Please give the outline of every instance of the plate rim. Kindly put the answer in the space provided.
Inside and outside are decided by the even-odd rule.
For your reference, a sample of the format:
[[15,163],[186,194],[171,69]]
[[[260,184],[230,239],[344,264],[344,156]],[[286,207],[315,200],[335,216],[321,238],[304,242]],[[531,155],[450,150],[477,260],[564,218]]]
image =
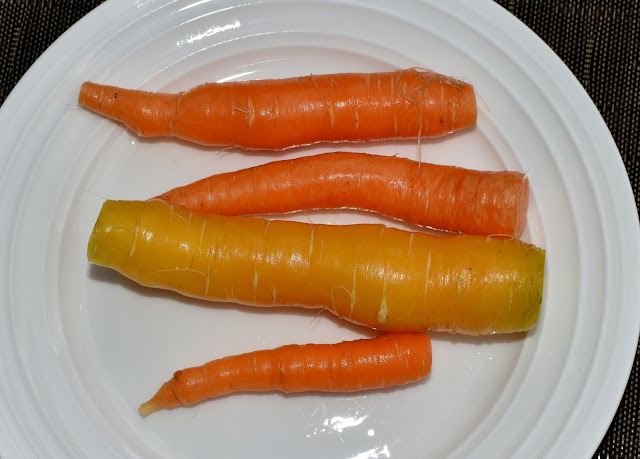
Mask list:
[[[41,72],[54,62],[58,61],[59,50],[65,49],[81,31],[90,29],[93,23],[102,23],[104,17],[108,12],[112,14],[126,10],[134,7],[123,0],[111,0],[100,5],[67,30],[30,68],[9,95],[0,110],[0,121],[10,121],[10,109],[20,105],[19,100],[32,89],[37,79],[37,74]],[[608,146],[607,150],[613,150],[617,155],[617,162],[615,157],[609,158],[608,162],[615,161],[614,167],[617,173],[623,172],[627,180],[620,185],[625,191],[622,196],[625,200],[625,207],[632,203],[633,209],[637,212],[630,183],[619,152],[614,140],[599,111],[580,83],[560,59],[545,42],[536,35],[524,24],[501,7],[493,2],[488,1],[483,3],[474,3],[471,9],[475,8],[478,13],[482,13],[485,8],[503,16],[503,20],[515,28],[519,29],[517,33],[525,33],[525,39],[534,46],[544,46],[546,54],[554,56],[553,66],[561,69],[566,73],[565,78],[573,79],[574,83],[579,89],[581,103],[590,105],[590,113],[597,116],[597,121],[600,140]],[[604,404],[610,407],[606,422],[599,423],[605,426],[600,428],[601,434],[597,442],[601,441],[617,410],[629,377],[635,358],[636,348],[627,347],[626,358],[627,364],[626,377],[624,381],[617,379],[618,390],[613,395],[611,390],[606,392],[615,403]],[[640,226],[628,210],[621,215],[628,218],[630,225],[620,225],[627,234],[627,240],[632,241],[635,253],[640,253]],[[8,152],[6,157],[1,158],[4,172],[0,180],[0,185],[4,186],[5,178],[8,174],[8,168],[3,166],[11,161],[11,156]],[[636,323],[634,329],[640,334],[640,313],[636,313]],[[155,4],[166,4],[169,0],[157,0]],[[0,443],[0,448],[4,454],[4,445]],[[349,3],[360,4],[360,2],[346,2]],[[10,244],[13,238],[8,238]],[[632,341],[630,333],[628,340]],[[84,45],[77,45],[78,49]],[[11,434],[6,437],[12,439]],[[515,20],[518,24],[510,22]],[[150,4],[155,2],[146,2]],[[3,402],[2,396],[0,402]]]

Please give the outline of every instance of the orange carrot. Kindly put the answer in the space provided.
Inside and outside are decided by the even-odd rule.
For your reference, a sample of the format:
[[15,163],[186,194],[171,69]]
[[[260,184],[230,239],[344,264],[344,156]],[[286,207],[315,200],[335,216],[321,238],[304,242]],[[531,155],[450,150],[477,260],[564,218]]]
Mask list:
[[436,330],[470,334],[489,334],[521,331],[534,328],[542,301],[545,251],[520,240],[466,235],[436,236],[377,225],[324,225],[236,216],[222,216],[198,213],[160,200],[146,201],[105,201],[89,240],[87,255],[91,263],[116,270],[142,285],[172,290],[191,297],[265,307],[296,306],[325,309],[347,320],[385,331],[413,331]]
[[253,392],[278,391],[289,393],[313,391],[330,392],[351,392],[385,388],[412,383],[426,378],[430,374],[432,357],[431,343],[427,333],[393,333],[370,339],[363,339],[332,344],[288,345],[270,350],[263,350],[214,360],[201,366],[177,371],[150,400],[140,406],[139,413],[144,416],[160,409],[192,405],[208,399],[236,392],[249,391]]
[[320,142],[361,141],[398,138],[423,138],[443,135],[475,124],[477,113],[475,94],[472,85],[427,70],[410,69],[384,73],[315,75],[277,80],[257,80],[241,82],[208,83],[177,94],[153,93],[85,82],[81,88],[78,101],[80,105],[104,116],[121,122],[141,136],[172,136],[205,145],[234,146],[250,149],[281,149]]
[[352,208],[371,211],[426,227],[471,234],[519,236],[524,227],[528,203],[528,179],[524,174],[517,172],[488,172],[417,162],[408,159],[356,153],[337,152],[274,162],[240,171],[215,175],[169,191],[157,197],[172,204],[178,204],[196,211],[225,215],[243,215],[287,212],[323,208]]

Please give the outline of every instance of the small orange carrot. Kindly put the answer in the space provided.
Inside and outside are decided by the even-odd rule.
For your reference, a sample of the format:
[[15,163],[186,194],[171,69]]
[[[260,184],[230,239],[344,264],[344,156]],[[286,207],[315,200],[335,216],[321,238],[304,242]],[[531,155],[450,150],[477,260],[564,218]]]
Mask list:
[[273,162],[240,171],[215,175],[169,191],[157,197],[172,204],[179,204],[192,210],[223,215],[242,215],[289,212],[322,208],[352,208],[371,211],[426,227],[470,234],[519,236],[524,228],[528,203],[528,179],[523,173],[506,171],[494,172],[478,171],[449,166],[420,163],[408,159],[357,153],[338,152]]
[[321,142],[362,141],[399,138],[424,138],[442,135],[475,125],[477,113],[475,94],[472,85],[426,70],[409,69],[383,73],[356,73],[317,75],[295,78],[238,82],[208,83],[177,94],[153,93],[85,82],[81,88],[78,101],[80,105],[111,119],[121,122],[141,136],[173,136],[203,145],[234,146],[250,149],[279,149]]
[[205,400],[231,393],[247,391],[255,392],[278,391],[289,393],[313,391],[328,392],[351,392],[385,388],[412,383],[427,378],[431,369],[432,354],[430,338],[424,333],[393,333],[370,339],[363,339],[332,344],[287,345],[271,350],[264,350],[227,357],[209,362],[204,365],[175,372],[172,378],[162,386],[155,396],[139,407],[139,413],[144,416],[161,409],[192,405]]

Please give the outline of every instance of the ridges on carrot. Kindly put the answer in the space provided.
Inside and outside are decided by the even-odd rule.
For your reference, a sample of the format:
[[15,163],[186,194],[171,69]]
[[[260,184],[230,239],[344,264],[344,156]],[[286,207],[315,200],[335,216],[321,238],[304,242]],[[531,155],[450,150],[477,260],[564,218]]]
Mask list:
[[253,392],[276,391],[288,393],[317,391],[324,392],[352,392],[386,388],[413,383],[425,379],[431,371],[432,351],[429,336],[423,333],[393,333],[372,338],[329,344],[286,345],[275,349],[257,351],[213,360],[201,366],[189,368],[175,372],[173,378],[166,382],[150,400],[142,404],[139,409],[140,414],[145,416],[156,410],[193,405],[208,399],[236,392]]
[[390,72],[329,74],[292,78],[204,84],[177,94],[154,93],[86,82],[81,86],[78,101],[79,105],[122,123],[141,136],[172,136],[204,145],[233,146],[248,149],[267,149],[276,150],[321,142],[354,142],[402,138],[423,138],[439,136],[475,125],[477,114],[475,92],[470,84],[428,70],[407,69]]
[[349,208],[372,211],[413,224],[436,229],[471,234],[519,237],[525,225],[529,194],[528,179],[523,173],[508,171],[479,171],[450,166],[421,163],[404,158],[373,155],[362,153],[335,152],[287,160],[275,161],[252,168],[212,176],[161,194],[157,198],[201,212],[225,215],[245,215],[294,212],[299,210]]
[[194,298],[259,306],[296,306],[327,309],[339,317],[384,331],[412,331],[437,330],[479,335],[523,331],[535,326],[541,305],[545,258],[543,250],[515,239],[462,235],[442,237],[375,225],[323,225],[245,217],[230,217],[199,213],[158,200],[148,201],[108,201],[104,203],[88,244],[89,262],[114,269],[142,285],[172,290]]

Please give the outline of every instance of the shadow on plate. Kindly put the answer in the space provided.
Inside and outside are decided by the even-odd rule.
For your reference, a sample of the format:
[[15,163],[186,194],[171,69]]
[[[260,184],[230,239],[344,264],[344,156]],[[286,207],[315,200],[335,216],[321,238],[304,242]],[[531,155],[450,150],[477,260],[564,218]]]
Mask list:
[[[96,281],[120,285],[138,295],[148,298],[166,298],[174,300],[185,306],[192,307],[221,308],[241,311],[246,314],[265,315],[288,313],[294,314],[300,317],[306,317],[311,323],[322,315],[324,320],[330,320],[338,326],[351,332],[357,333],[367,337],[378,336],[381,332],[341,319],[324,309],[312,309],[293,306],[263,307],[213,301],[209,301],[188,297],[172,291],[155,288],[145,287],[133,281],[111,269],[90,264],[89,274],[90,278]],[[521,341],[534,331],[484,336],[473,336],[430,331],[429,334],[432,341],[437,341],[479,346],[494,343],[511,343]]]

